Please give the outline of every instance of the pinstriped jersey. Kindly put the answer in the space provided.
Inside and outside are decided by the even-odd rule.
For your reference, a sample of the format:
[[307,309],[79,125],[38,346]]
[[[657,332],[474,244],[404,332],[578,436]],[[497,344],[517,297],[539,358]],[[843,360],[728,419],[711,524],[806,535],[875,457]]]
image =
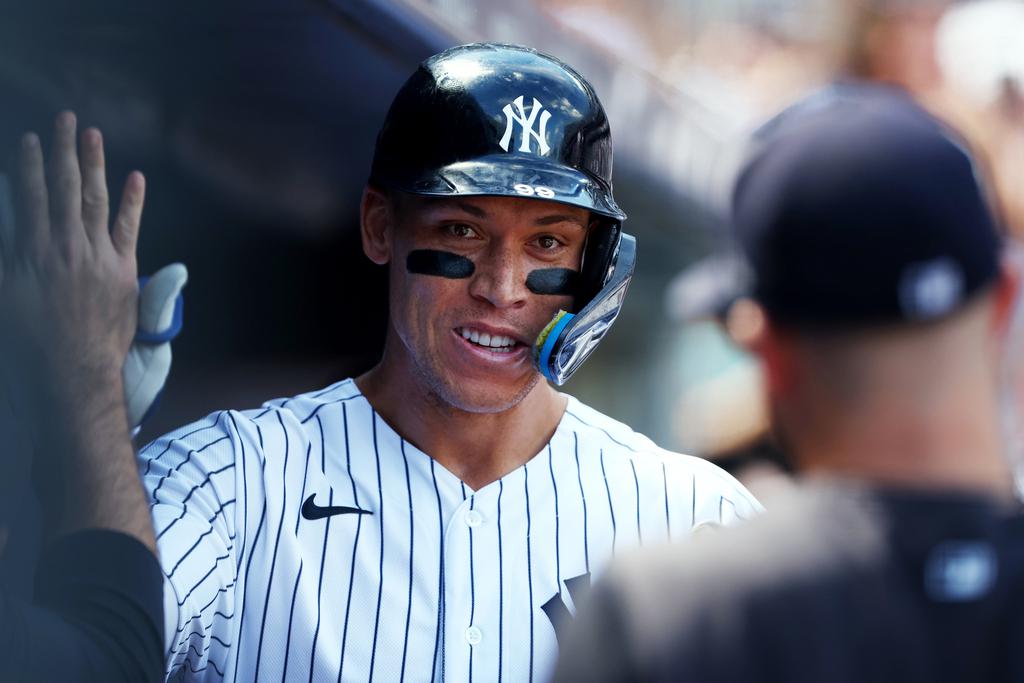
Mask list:
[[738,482],[706,461],[663,451],[646,438],[572,398],[549,444],[526,464],[476,491],[395,432],[374,410],[351,379],[318,392],[270,402],[257,411],[223,411],[157,440],[139,452],[144,483],[150,498],[165,581],[168,677],[172,680],[289,681],[546,681],[554,664],[560,629],[573,618],[577,601],[612,556],[634,546],[678,538],[702,522],[727,523],[756,514],[760,506]]

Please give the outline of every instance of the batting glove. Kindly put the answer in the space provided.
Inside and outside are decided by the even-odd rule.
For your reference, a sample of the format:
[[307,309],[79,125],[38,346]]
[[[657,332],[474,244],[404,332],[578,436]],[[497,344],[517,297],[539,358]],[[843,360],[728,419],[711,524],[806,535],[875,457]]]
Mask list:
[[170,343],[181,330],[183,322],[183,299],[181,291],[188,279],[187,267],[179,263],[173,263],[162,268],[152,276],[139,279],[140,289],[137,333],[131,346],[123,368],[123,378],[129,423],[133,428],[133,435],[137,433],[140,425],[152,412],[158,400],[170,371],[172,355]]

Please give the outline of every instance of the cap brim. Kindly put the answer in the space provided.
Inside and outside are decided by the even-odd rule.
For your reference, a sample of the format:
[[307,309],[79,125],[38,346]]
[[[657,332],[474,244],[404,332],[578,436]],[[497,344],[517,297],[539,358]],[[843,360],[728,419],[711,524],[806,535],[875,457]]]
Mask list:
[[625,220],[626,215],[616,204],[609,191],[600,186],[595,180],[576,170],[550,163],[538,158],[515,157],[511,155],[491,155],[448,165],[430,174],[407,183],[396,184],[395,189],[426,196],[505,196],[543,199],[580,207],[620,221]]

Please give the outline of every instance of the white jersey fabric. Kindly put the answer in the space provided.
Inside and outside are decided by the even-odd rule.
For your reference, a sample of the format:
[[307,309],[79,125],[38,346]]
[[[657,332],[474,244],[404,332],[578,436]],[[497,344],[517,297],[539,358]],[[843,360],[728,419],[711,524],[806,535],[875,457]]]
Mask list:
[[220,412],[157,440],[140,452],[140,465],[151,502],[165,582],[168,679],[214,681],[547,681],[556,658],[558,629],[575,611],[575,601],[614,554],[634,546],[681,537],[702,522],[727,523],[754,515],[761,507],[737,481],[706,461],[661,450],[647,438],[569,397],[568,407],[548,445],[529,462],[476,492],[385,424],[350,378],[318,392],[266,403],[261,410]]

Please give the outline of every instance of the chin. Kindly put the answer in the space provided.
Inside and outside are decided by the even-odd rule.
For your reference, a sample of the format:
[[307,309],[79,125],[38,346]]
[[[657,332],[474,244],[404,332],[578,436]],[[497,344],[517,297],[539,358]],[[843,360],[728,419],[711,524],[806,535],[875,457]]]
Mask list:
[[439,381],[435,378],[430,382],[431,392],[440,405],[464,412],[482,414],[492,414],[504,412],[513,408],[523,401],[541,380],[541,375],[535,371],[528,380],[513,387],[507,387],[500,384],[487,383],[479,380],[465,381]]

